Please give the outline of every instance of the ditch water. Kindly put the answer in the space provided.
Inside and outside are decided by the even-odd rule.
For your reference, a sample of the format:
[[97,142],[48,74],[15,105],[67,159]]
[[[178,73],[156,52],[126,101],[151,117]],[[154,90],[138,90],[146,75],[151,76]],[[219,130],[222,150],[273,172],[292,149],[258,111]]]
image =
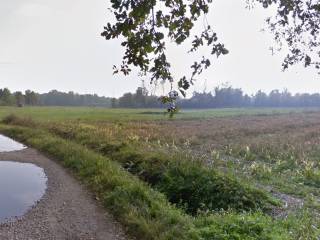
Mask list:
[[22,150],[26,148],[27,147],[22,144],[17,142],[5,136],[0,134],[0,152],[4,152],[17,151]]
[[[22,163],[7,161],[0,161],[0,223],[6,222],[22,216],[29,210],[41,199],[45,192],[47,187],[47,178],[43,169],[33,164],[27,163]],[[2,151],[2,145],[3,141],[0,139],[0,148]]]

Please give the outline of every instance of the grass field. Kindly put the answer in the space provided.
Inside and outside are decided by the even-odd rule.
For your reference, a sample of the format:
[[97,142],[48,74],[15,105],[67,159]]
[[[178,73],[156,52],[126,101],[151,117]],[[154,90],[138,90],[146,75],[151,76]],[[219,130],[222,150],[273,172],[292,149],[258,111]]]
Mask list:
[[[116,109],[80,107],[26,107],[22,108],[6,107],[0,107],[0,117],[6,116],[12,113],[19,116],[30,117],[41,120],[49,120],[53,121],[58,120],[71,120],[94,121],[121,121],[144,120],[142,121],[151,120],[168,120],[169,116],[165,114],[165,111],[161,109]],[[174,120],[187,119],[206,119],[214,117],[221,117],[245,115],[260,115],[281,114],[299,112],[318,111],[314,108],[302,109],[304,108],[267,108],[263,109],[259,108],[245,108],[243,109],[221,109],[187,110],[183,110],[173,118]]]
[[38,149],[60,161],[91,188],[106,206],[127,229],[129,234],[138,239],[201,239],[319,239],[320,233],[320,111],[316,109],[231,109],[184,111],[170,119],[159,110],[134,109],[134,110],[91,108],[0,108],[0,116],[3,120],[0,131]]

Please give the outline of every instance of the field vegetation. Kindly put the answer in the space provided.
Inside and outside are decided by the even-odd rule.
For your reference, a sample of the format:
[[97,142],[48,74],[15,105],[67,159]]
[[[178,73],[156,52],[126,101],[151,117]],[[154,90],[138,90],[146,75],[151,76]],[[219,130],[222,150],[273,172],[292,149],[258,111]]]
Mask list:
[[316,111],[320,108],[227,108],[213,109],[191,110],[184,110],[175,115],[174,119],[169,119],[168,116],[163,109],[113,109],[94,107],[25,107],[21,108],[9,107],[0,107],[0,117],[2,118],[12,114],[20,117],[27,118],[49,122],[56,121],[63,122],[68,121],[89,122],[94,123],[101,122],[108,123],[123,122],[127,123],[131,121],[142,121],[143,123],[150,120],[165,121],[184,120],[209,119],[215,117],[222,117],[246,115],[273,115],[291,113]]
[[176,115],[174,119],[169,119],[158,111],[140,109],[132,110],[113,110],[76,108],[27,108],[23,109],[3,108],[0,112],[2,119],[1,132],[34,147],[51,156],[68,168],[94,192],[100,200],[126,228],[130,235],[139,239],[204,239],[318,239],[320,232],[319,212],[320,208],[320,147],[320,112],[316,109],[228,109],[201,111],[189,111]]

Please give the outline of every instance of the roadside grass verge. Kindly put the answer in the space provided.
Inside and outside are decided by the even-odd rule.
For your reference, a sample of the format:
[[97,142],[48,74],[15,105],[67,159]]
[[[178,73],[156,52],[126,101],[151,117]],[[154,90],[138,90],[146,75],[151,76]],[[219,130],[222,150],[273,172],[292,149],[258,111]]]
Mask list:
[[30,119],[23,119],[11,116],[4,119],[4,122],[8,124],[12,123],[32,127],[39,126],[58,136],[73,142],[81,144],[121,164],[124,169],[151,185],[152,187],[165,194],[169,201],[190,214],[195,216],[200,213],[205,212],[224,210],[226,211],[231,210],[240,212],[245,211],[260,211],[268,212],[272,207],[281,205],[265,192],[255,188],[230,176],[225,175],[203,165],[198,161],[193,161],[178,156],[174,156],[154,151],[146,151],[141,147],[131,144],[110,142],[105,138],[98,138],[94,133],[100,131],[93,127],[84,129],[78,128],[75,124],[72,126],[61,124],[37,124]]
[[69,169],[93,191],[108,210],[112,212],[117,219],[125,226],[128,234],[140,240],[180,240],[203,240],[246,239],[268,240],[277,239],[297,239],[295,235],[297,229],[292,229],[291,225],[286,225],[287,223],[272,219],[260,212],[252,213],[242,213],[224,212],[206,215],[199,215],[195,218],[188,215],[169,203],[164,195],[153,189],[148,185],[126,171],[117,163],[110,160],[80,145],[60,138],[45,131],[22,127],[0,125],[0,131],[6,135],[38,149],[42,152],[52,157]]
[[[125,227],[129,235],[141,240],[152,239],[160,240],[165,239],[216,240],[257,239],[317,239],[320,234],[319,227],[315,222],[312,214],[307,209],[302,209],[289,215],[286,219],[275,219],[260,210],[264,208],[256,204],[253,208],[244,201],[250,192],[242,182],[236,181],[236,186],[231,182],[233,178],[202,167],[196,162],[185,165],[185,155],[175,156],[149,151],[142,146],[139,141],[124,141],[116,136],[109,139],[103,126],[99,124],[88,124],[76,122],[51,122],[35,121],[30,118],[19,118],[13,116],[5,119],[7,125],[0,125],[0,132],[35,148],[56,159],[69,169],[81,180],[87,183],[89,187],[97,196],[104,205]],[[243,189],[245,198],[240,200],[248,208],[244,208],[240,205],[232,205],[242,193]],[[216,207],[220,200],[227,210],[222,210]],[[268,205],[273,203],[263,197],[262,201]],[[233,191],[233,187],[237,188],[240,184],[240,189]],[[249,194],[249,199],[253,200],[254,196]],[[218,194],[214,191],[219,188]]]
[[192,218],[187,215],[167,202],[166,198],[160,193],[153,190],[144,183],[121,168],[118,164],[87,149],[82,146],[51,135],[44,131],[27,128],[17,127],[8,127],[1,125],[0,130],[1,132],[26,144],[32,146],[56,159],[73,172],[78,178],[86,183],[94,192],[106,207],[111,210],[118,220],[125,226],[128,233],[138,239],[193,239],[190,234],[193,227]]

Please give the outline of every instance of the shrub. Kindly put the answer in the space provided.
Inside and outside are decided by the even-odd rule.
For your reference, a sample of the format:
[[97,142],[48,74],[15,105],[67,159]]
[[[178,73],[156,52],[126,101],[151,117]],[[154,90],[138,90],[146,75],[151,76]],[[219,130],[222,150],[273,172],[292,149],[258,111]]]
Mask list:
[[249,186],[237,180],[232,177],[221,174],[214,170],[203,166],[199,163],[177,159],[173,157],[167,157],[163,154],[157,153],[142,153],[129,147],[127,147],[111,155],[112,159],[120,163],[127,170],[131,173],[139,177],[166,195],[170,202],[175,204],[190,214],[195,215],[200,212],[212,211],[224,209],[224,210],[233,209],[237,211],[244,211],[259,210],[268,211],[272,205],[278,205],[278,203],[272,199],[264,192]]
[[20,126],[35,127],[36,125],[32,118],[28,117],[21,118],[14,114],[11,114],[3,118],[1,122],[5,124],[20,125]]
[[195,214],[199,212],[204,212],[223,209],[226,210],[232,209],[238,211],[262,210],[266,211],[273,205],[278,204],[268,196],[265,192],[258,190],[238,181],[231,177],[220,174],[213,170],[205,168],[196,164],[191,164],[181,163],[179,164],[172,164],[165,173],[161,182],[157,185],[157,189],[166,194],[170,202],[174,203],[183,208],[185,208],[188,213]]

